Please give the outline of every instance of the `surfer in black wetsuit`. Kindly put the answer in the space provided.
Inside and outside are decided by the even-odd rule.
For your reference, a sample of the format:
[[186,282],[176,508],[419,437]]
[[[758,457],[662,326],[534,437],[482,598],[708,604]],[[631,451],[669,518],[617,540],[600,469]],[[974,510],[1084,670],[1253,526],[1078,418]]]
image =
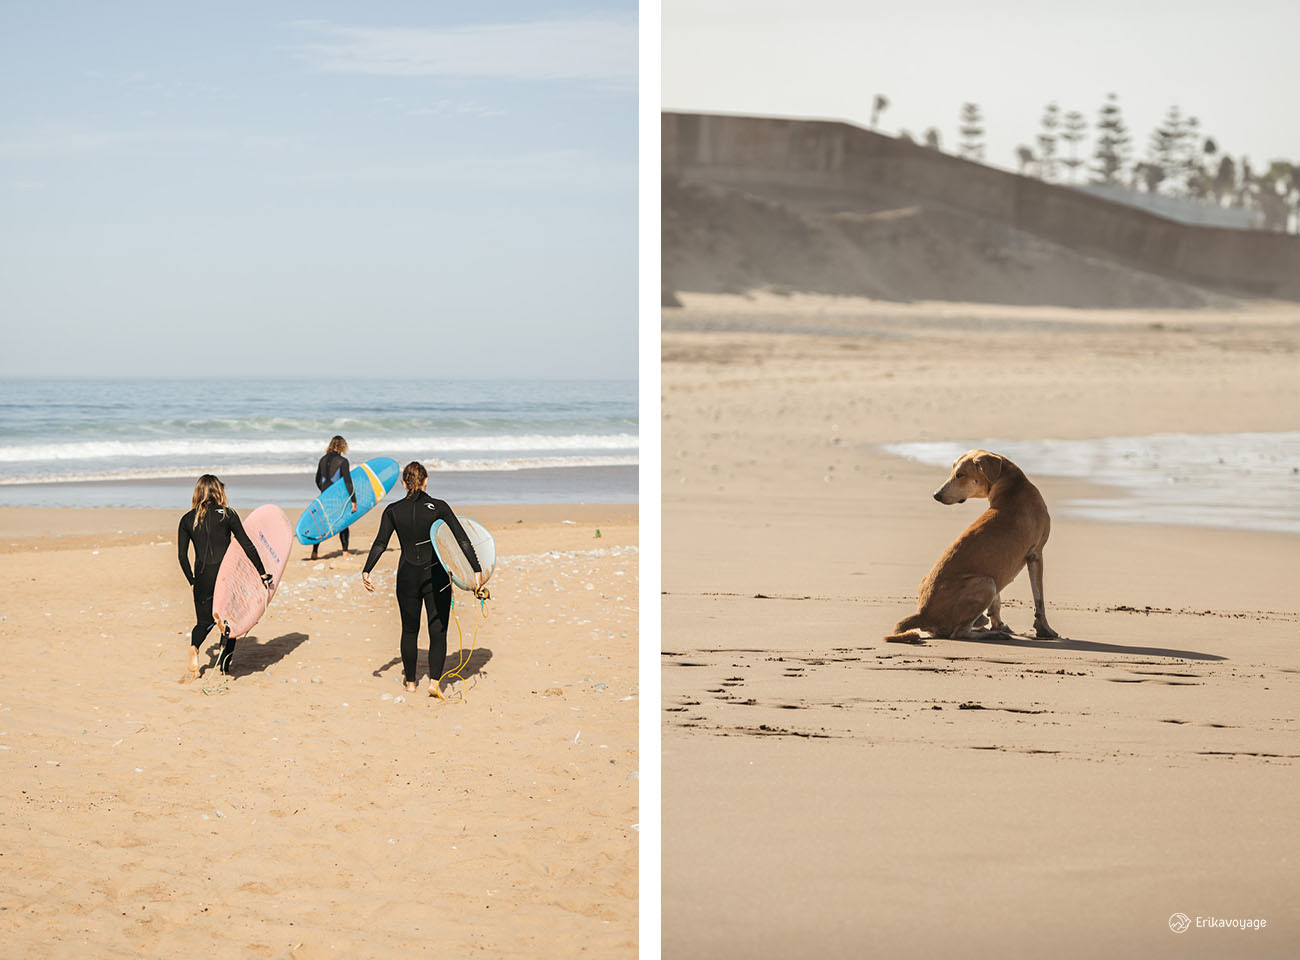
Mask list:
[[[215,585],[220,566],[233,535],[252,563],[269,590],[272,578],[266,571],[236,512],[228,506],[224,486],[216,476],[207,473],[198,479],[194,491],[191,510],[181,517],[178,532],[178,555],[181,568],[192,587],[197,622],[192,631],[187,674],[182,679],[183,683],[198,677],[198,650],[213,625],[213,598]],[[227,639],[217,667],[223,673],[228,674],[235,643],[234,639]],[[192,541],[194,548],[194,566],[191,570],[188,553]]]
[[421,604],[426,608],[429,638],[430,695],[441,699],[440,684],[446,657],[446,633],[451,604],[451,584],[447,573],[437,559],[430,537],[430,526],[439,518],[447,523],[476,573],[476,587],[482,588],[482,575],[477,556],[461,524],[448,504],[426,494],[427,471],[419,462],[411,462],[403,469],[402,480],[408,492],[405,498],[388,506],[384,512],[379,530],[371,547],[362,575],[363,583],[368,592],[375,592],[370,573],[387,547],[394,530],[398,535],[401,551],[396,580],[396,592],[402,627],[400,646],[406,690],[418,691],[416,674]]
[[[357,510],[357,501],[352,479],[350,464],[346,456],[348,445],[344,437],[336,435],[329,442],[326,453],[319,461],[315,479],[318,489],[323,492],[340,478],[344,479],[346,488],[351,499],[351,509],[354,514]],[[344,554],[349,552],[350,529],[345,529],[339,532],[340,545]],[[316,560],[319,544],[313,544],[310,559]]]

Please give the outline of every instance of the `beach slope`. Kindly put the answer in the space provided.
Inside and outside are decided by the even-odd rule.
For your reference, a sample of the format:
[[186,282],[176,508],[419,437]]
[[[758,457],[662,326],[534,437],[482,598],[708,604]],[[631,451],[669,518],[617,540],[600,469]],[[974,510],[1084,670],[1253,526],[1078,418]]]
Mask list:
[[[1300,848],[1292,807],[1300,785],[1300,538],[1279,533],[1083,520],[1060,507],[1069,499],[1121,495],[1020,462],[1054,511],[1045,557],[1046,608],[1061,641],[1033,639],[1031,593],[1024,573],[1003,593],[1003,616],[1018,634],[1011,638],[901,645],[881,641],[915,606],[917,585],[943,549],[987,506],[983,500],[945,508],[930,498],[948,472],[886,455],[878,445],[910,441],[1071,439],[1135,434],[1297,430],[1300,393],[1293,374],[1300,327],[1294,308],[1262,307],[1250,315],[1163,311],[1094,312],[943,304],[880,304],[831,298],[683,296],[684,309],[664,312],[663,849],[665,955],[678,958],[820,956],[1286,957],[1300,950],[1291,886]],[[1196,926],[1197,919],[1266,921],[1263,930]],[[1168,926],[1176,912],[1193,922],[1181,935]]]
[[[59,957],[218,956],[225,957],[436,956],[477,951],[493,956],[634,956],[636,948],[637,842],[636,509],[614,506],[464,507],[496,534],[499,556],[488,620],[478,619],[470,596],[459,592],[456,606],[467,659],[464,703],[442,704],[402,689],[392,548],[375,569],[376,594],[365,594],[359,575],[365,555],[339,556],[335,539],[314,564],[296,543],[284,582],[261,623],[237,647],[233,680],[224,683],[212,669],[216,644],[204,645],[200,681],[180,684],[193,616],[191,597],[176,562],[176,510],[0,510],[0,573],[7,588],[0,609],[0,763],[6,787],[0,802],[0,926],[10,955]],[[372,515],[356,525],[352,547],[368,548],[379,519]],[[459,656],[456,626],[449,631],[449,667]]]

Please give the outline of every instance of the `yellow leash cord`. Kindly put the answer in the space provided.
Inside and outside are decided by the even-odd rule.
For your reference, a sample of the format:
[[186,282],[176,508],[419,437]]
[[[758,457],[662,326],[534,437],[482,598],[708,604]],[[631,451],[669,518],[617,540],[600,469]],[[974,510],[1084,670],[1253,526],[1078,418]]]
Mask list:
[[450,678],[461,680],[463,687],[456,699],[444,699],[450,704],[466,703],[468,681],[460,672],[470,664],[475,649],[479,627],[479,612],[485,621],[489,615],[487,605],[490,595],[485,586],[480,592],[476,592],[476,598],[479,603],[479,611],[475,616],[474,627],[469,655],[465,657],[463,641],[463,633],[456,610],[456,602],[453,593],[450,608],[458,633],[458,662],[455,667],[444,672],[438,679],[438,689],[440,690],[443,679]]

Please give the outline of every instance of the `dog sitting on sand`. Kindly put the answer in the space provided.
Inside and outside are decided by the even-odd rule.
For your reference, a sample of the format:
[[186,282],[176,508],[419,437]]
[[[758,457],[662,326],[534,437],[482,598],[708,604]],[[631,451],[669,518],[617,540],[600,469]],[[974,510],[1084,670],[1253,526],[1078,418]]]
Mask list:
[[972,497],[988,498],[989,506],[940,557],[918,588],[918,612],[900,621],[885,641],[921,643],[917,628],[940,638],[962,639],[990,633],[1012,634],[1000,616],[1000,593],[1027,565],[1034,602],[1034,633],[1039,638],[1055,638],[1059,635],[1047,623],[1043,594],[1043,549],[1050,532],[1050,516],[1041,494],[1018,467],[1005,457],[982,450],[972,450],[962,455],[953,465],[950,478],[934,495],[934,499],[949,506]]

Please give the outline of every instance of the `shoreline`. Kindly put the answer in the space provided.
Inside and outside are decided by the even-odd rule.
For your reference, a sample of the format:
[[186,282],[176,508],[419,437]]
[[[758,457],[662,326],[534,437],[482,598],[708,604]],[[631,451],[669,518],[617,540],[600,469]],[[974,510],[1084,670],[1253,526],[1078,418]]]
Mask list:
[[[430,486],[437,496],[454,504],[461,499],[487,504],[624,503],[636,500],[638,467],[630,465],[535,468],[504,471],[455,471],[430,473]],[[195,477],[43,482],[0,485],[0,509],[23,507],[71,508],[78,507],[150,509],[163,499],[189,505]],[[302,471],[266,474],[222,474],[233,506],[240,509],[270,501],[287,509],[304,509],[318,494],[310,474]],[[400,493],[400,482],[384,501]]]
[[943,471],[966,449],[981,448],[999,452],[1018,464],[1033,464],[1038,475],[1090,486],[1090,492],[1069,494],[1056,502],[1065,514],[1107,522],[1181,526],[1300,534],[1300,496],[1296,478],[1300,475],[1300,432],[1284,431],[1272,433],[1116,435],[1081,440],[1037,439],[887,444],[877,447],[881,453]]

